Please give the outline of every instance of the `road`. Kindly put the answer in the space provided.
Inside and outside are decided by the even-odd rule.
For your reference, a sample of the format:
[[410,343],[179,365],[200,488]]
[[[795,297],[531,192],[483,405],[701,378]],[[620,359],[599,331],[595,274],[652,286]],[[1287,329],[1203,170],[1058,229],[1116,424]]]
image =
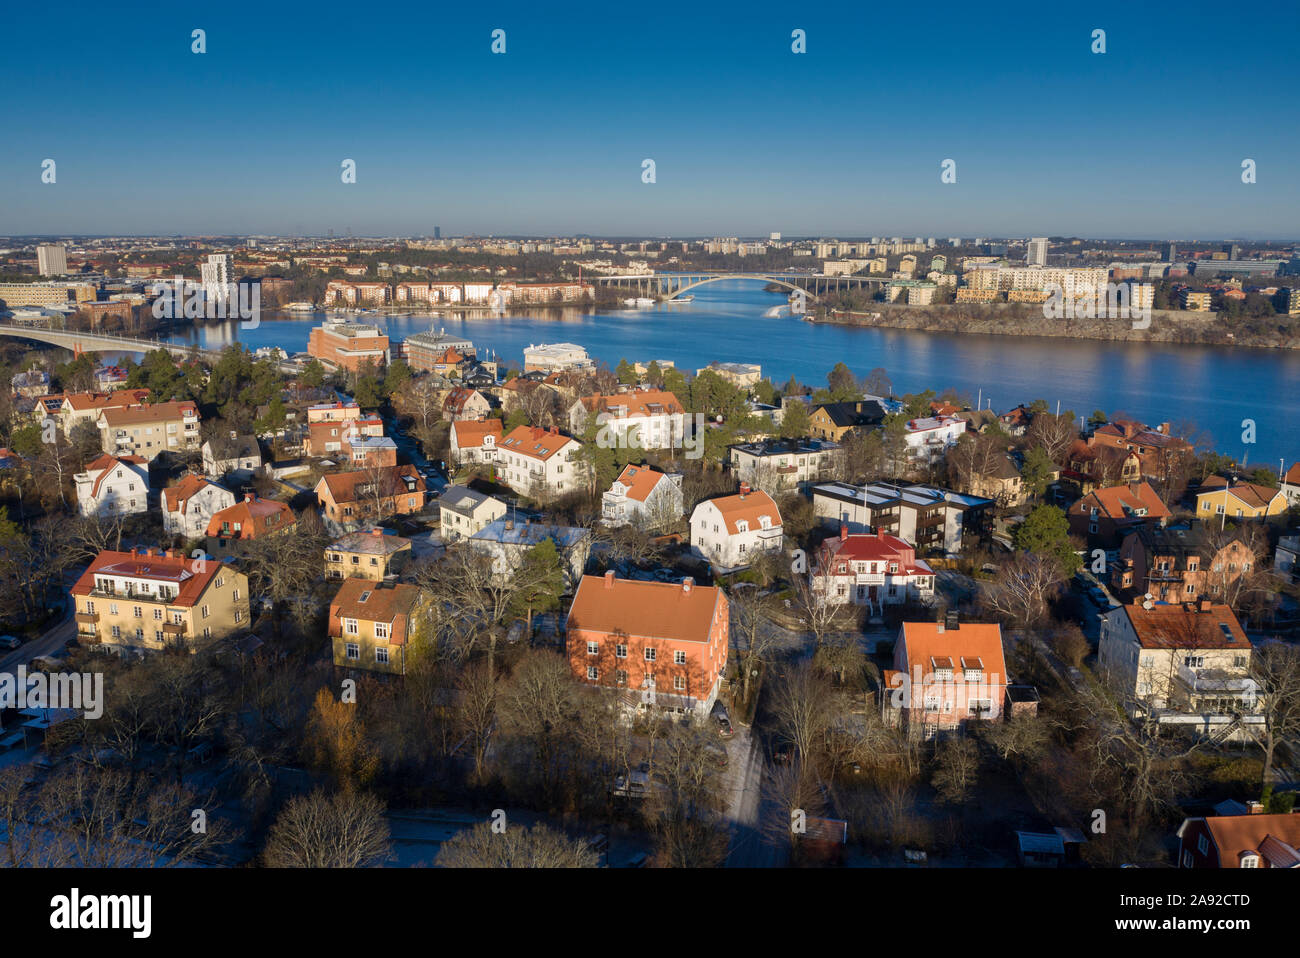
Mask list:
[[784,851],[762,837],[762,823],[773,811],[770,801],[764,801],[763,787],[766,765],[761,746],[751,729],[738,727],[735,737],[728,743],[729,763],[723,778],[728,797],[727,817],[730,822],[731,840],[725,867],[779,867],[784,864]]
[[70,603],[69,611],[62,620],[39,637],[25,643],[18,649],[7,653],[0,661],[0,673],[8,673],[16,676],[17,667],[26,664],[38,657],[52,654],[62,649],[75,635],[75,624]]

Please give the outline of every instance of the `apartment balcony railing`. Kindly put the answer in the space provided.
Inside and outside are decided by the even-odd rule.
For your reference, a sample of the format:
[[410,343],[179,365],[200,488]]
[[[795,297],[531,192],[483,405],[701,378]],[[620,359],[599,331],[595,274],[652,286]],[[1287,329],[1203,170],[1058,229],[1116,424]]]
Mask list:
[[[74,616],[75,621],[79,624],[91,625],[92,626],[98,623],[100,619],[100,614],[93,612],[77,612]],[[93,632],[92,628],[90,631]]]
[[161,630],[164,634],[174,636],[182,636],[188,633],[188,625],[184,623],[167,622],[163,624]]

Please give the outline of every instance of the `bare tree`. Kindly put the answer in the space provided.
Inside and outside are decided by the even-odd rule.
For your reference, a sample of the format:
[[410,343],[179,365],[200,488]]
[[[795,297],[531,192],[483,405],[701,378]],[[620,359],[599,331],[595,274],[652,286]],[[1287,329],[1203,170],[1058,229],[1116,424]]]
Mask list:
[[793,747],[800,761],[814,768],[819,749],[837,714],[834,694],[829,684],[808,663],[803,662],[787,671],[773,686],[770,707],[779,737]]
[[1273,767],[1277,745],[1288,742],[1293,748],[1300,735],[1300,648],[1276,641],[1259,646],[1252,656],[1251,672],[1259,687],[1259,708],[1264,717],[1263,739],[1264,761],[1262,775],[1263,788],[1270,787]]
[[507,823],[501,832],[496,831],[492,822],[484,822],[458,833],[442,845],[436,860],[437,866],[450,868],[595,868],[599,862],[597,853],[583,841],[573,839],[540,823],[529,827]]
[[457,688],[460,693],[460,700],[456,715],[458,728],[467,738],[471,747],[474,764],[474,782],[483,781],[485,756],[491,735],[496,723],[496,709],[498,690],[498,680],[488,663],[480,661],[469,664],[461,673],[457,681]]
[[931,780],[942,800],[950,804],[960,804],[967,798],[978,780],[980,759],[978,747],[972,739],[958,736],[946,739],[936,744],[935,757],[935,769]]
[[379,799],[366,793],[344,792],[331,795],[320,790],[309,795],[296,797],[288,802],[272,826],[262,857],[267,866],[277,868],[354,868],[380,865],[390,854],[388,827],[384,818],[384,805]]
[[1053,463],[1060,463],[1070,445],[1079,436],[1075,418],[1068,412],[1058,415],[1045,412],[1035,414],[1025,437],[1028,447],[1040,447]]
[[779,635],[773,627],[768,609],[755,588],[735,588],[729,594],[731,640],[742,662],[742,692],[745,703],[750,701],[751,683],[756,666],[767,667],[779,644]]
[[1059,593],[1062,587],[1062,577],[1058,566],[1050,557],[1023,551],[1002,564],[992,582],[986,584],[981,593],[981,601],[992,614],[1027,628],[1033,628],[1045,621],[1050,613],[1050,603]]

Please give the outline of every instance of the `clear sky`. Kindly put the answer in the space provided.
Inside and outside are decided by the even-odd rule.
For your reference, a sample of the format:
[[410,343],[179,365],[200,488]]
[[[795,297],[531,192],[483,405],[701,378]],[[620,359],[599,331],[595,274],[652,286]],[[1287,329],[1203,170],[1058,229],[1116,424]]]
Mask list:
[[[1298,4],[1187,3],[727,3],[606,0],[600,4],[572,3],[12,3],[5,10],[4,142],[0,152],[0,233],[271,233],[442,234],[747,235],[1070,235],[1154,238],[1293,238],[1300,234],[1300,125],[1296,121]],[[190,52],[194,28],[206,29],[207,53]],[[957,183],[940,183],[941,162],[955,159]],[[1244,158],[1257,161],[1257,183],[1240,182]],[[506,30],[506,54],[490,52],[494,28]],[[357,162],[356,184],[339,179],[344,158]],[[57,161],[55,184],[40,182],[45,157]],[[795,28],[806,31],[807,53],[790,52]],[[1090,52],[1095,28],[1106,30],[1106,53]],[[641,182],[645,158],[655,160],[656,183]]]

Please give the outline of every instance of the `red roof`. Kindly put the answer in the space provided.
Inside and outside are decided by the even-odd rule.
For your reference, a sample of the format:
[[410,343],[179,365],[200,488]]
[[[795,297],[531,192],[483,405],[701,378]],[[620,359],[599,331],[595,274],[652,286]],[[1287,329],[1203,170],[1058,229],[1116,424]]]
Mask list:
[[627,488],[627,498],[641,502],[645,502],[659,482],[665,478],[665,474],[650,467],[627,464],[616,481]]
[[895,561],[899,563],[900,574],[913,575],[929,575],[934,574],[928,564],[915,558],[914,548],[901,538],[881,533],[871,534],[856,534],[825,540],[819,551],[819,568],[825,570],[827,562],[835,560],[850,562],[888,562]]
[[521,454],[530,458],[545,461],[570,443],[576,443],[573,439],[560,433],[529,426],[519,426],[506,435],[497,446],[501,449]]
[[568,628],[622,635],[635,638],[649,638],[708,643],[716,616],[725,614],[726,598],[718,588],[675,583],[619,579],[610,573],[604,576],[582,576],[568,615]]
[[[294,523],[295,517],[288,504],[275,500],[268,500],[253,496],[247,496],[244,500],[213,514],[206,531],[207,537],[219,537],[246,540],[285,529]],[[229,523],[230,531],[223,534],[221,530],[223,523]]]
[[97,574],[151,580],[178,587],[177,597],[168,600],[169,604],[180,606],[194,605],[223,564],[213,560],[191,559],[174,550],[165,553],[161,550],[150,549],[131,552],[101,551],[70,591],[75,596],[87,596],[92,592]]
[[86,473],[100,472],[95,479],[91,497],[98,498],[101,486],[103,481],[115,466],[124,464],[137,465],[146,465],[148,460],[132,455],[127,455],[116,457],[109,454],[102,454],[85,467]]

